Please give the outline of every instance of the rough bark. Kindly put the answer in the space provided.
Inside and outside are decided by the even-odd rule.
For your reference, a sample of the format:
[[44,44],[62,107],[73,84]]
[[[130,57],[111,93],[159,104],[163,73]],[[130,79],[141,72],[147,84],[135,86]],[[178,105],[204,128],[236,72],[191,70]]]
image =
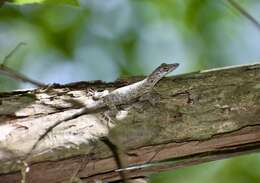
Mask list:
[[[146,101],[135,101],[130,104],[120,106],[121,111],[116,120],[107,122],[103,117],[103,111],[82,116],[73,120],[63,123],[55,128],[38,144],[36,148],[26,160],[30,165],[30,170],[27,174],[27,182],[68,182],[73,179],[85,182],[92,182],[96,180],[114,181],[120,179],[115,162],[110,151],[98,138],[105,135],[120,148],[122,157],[125,165],[144,164],[157,162],[157,165],[125,171],[127,177],[138,178],[143,177],[150,173],[159,172],[163,170],[173,169],[252,152],[258,152],[260,148],[260,64],[243,66],[206,71],[165,78],[158,83],[152,93],[153,105]],[[19,182],[21,178],[20,171],[22,163],[18,160],[24,159],[39,136],[47,128],[56,121],[64,118],[74,113],[77,109],[90,102],[89,89],[100,90],[106,89],[111,90],[140,80],[143,77],[133,77],[112,83],[92,82],[81,82],[33,90],[19,91],[14,91],[0,94],[0,182]]]

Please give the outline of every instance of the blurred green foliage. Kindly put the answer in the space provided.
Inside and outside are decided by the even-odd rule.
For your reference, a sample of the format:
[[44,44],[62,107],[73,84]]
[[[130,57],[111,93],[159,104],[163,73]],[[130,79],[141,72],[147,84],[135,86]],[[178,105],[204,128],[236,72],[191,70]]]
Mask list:
[[[102,0],[81,0],[79,6],[73,6],[61,5],[55,6],[48,4],[31,4],[20,6],[10,3],[6,3],[0,7],[0,58],[4,58],[19,42],[26,42],[27,46],[20,49],[8,60],[8,66],[33,78],[48,83],[56,82],[61,83],[82,80],[90,80],[99,79],[107,81],[111,81],[121,76],[146,74],[162,62],[180,62],[181,66],[177,73],[189,72],[194,70],[238,64],[250,63],[258,61],[260,56],[260,32],[244,17],[224,0],[215,1],[209,0],[166,0],[162,1],[140,0],[112,0],[108,1]],[[259,171],[259,155],[252,155],[228,160],[214,162],[152,176],[153,182],[185,182],[194,183],[209,182],[214,183],[237,182],[260,182]],[[260,2],[256,0],[247,1],[243,0],[236,1],[253,15],[256,19],[260,20]],[[32,87],[9,79],[5,76],[0,76],[0,91]],[[64,0],[58,2],[65,3],[78,2],[73,0]],[[29,0],[15,0],[20,3],[29,2]]]
[[152,175],[153,183],[194,183],[256,183],[260,182],[260,170],[259,172],[260,154],[252,154],[250,155],[237,157],[226,160],[221,160],[217,161],[194,166],[186,168],[178,169],[174,171],[170,171]]
[[27,4],[38,3],[43,3],[56,5],[59,4],[67,4],[71,5],[78,6],[79,4],[77,0],[8,0],[8,2],[10,2],[21,5]]

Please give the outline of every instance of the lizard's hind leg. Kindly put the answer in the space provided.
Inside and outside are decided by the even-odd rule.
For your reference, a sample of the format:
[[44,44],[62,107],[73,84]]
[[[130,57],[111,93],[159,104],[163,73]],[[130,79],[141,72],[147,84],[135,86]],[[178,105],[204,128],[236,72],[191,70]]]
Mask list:
[[150,103],[152,106],[156,106],[160,101],[160,96],[157,92],[153,92],[151,93],[147,93],[140,97],[139,100],[139,101],[143,102],[141,101],[146,101]]

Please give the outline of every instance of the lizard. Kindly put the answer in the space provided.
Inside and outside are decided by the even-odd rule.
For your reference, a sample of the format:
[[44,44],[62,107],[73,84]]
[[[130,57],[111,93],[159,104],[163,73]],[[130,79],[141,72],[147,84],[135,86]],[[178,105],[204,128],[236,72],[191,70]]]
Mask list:
[[176,69],[179,65],[178,63],[171,64],[167,64],[163,63],[158,67],[146,78],[145,79],[135,83],[116,89],[109,93],[109,92],[105,90],[102,95],[98,96],[93,103],[86,107],[81,108],[80,111],[69,117],[63,120],[63,121],[67,121],[73,119],[74,119],[84,114],[87,114],[102,108],[107,107],[112,110],[117,110],[116,107],[117,106],[122,104],[126,104],[150,92],[155,85],[162,77]]
[[[61,120],[56,121],[53,125],[49,126],[43,133],[39,135],[32,147],[25,157],[26,161],[28,159],[33,151],[37,146],[38,143],[53,129],[57,126],[62,123],[76,118],[83,115],[88,114],[95,112],[100,109],[104,108],[108,108],[115,111],[118,105],[126,104],[143,96],[151,91],[158,81],[162,79],[164,76],[173,71],[179,66],[179,63],[175,63],[171,64],[162,63],[161,65],[156,68],[153,72],[144,79],[138,82],[118,88],[109,93],[107,93],[96,100],[93,100],[93,103],[85,107],[80,108],[77,112],[68,117]],[[123,167],[118,167],[121,168]]]

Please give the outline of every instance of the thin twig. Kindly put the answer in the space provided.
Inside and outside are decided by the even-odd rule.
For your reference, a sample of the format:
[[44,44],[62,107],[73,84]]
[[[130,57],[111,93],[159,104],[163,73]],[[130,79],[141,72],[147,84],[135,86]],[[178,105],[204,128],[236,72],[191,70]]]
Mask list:
[[[118,169],[120,169],[124,168],[122,161],[119,155],[118,148],[117,146],[110,141],[108,137],[101,137],[100,140],[109,148],[113,155],[116,163],[118,167]],[[122,183],[128,183],[126,176],[123,171],[118,171],[119,175],[121,178]]]
[[2,64],[5,65],[6,65],[9,58],[22,46],[26,45],[26,43],[22,42],[21,42],[17,44],[15,48],[10,51],[4,58]]
[[20,42],[17,46],[6,55],[3,60],[2,64],[0,64],[0,73],[1,73],[8,76],[13,79],[19,81],[30,83],[34,85],[39,87],[43,87],[46,86],[45,84],[38,81],[32,79],[12,69],[6,66],[6,64],[9,58],[23,45],[25,45],[25,43],[24,42]]
[[19,81],[30,83],[34,85],[40,87],[42,87],[47,86],[45,84],[35,80],[31,79],[24,75],[6,66],[2,64],[0,64],[0,73],[1,73],[8,76],[13,79]]
[[250,14],[242,7],[236,2],[233,0],[227,0],[228,3],[238,11],[239,11],[239,13],[245,17],[255,25],[259,30],[260,32],[260,25],[259,21],[258,21]]
[[30,168],[27,162],[23,161],[20,163],[22,163],[21,168],[21,177],[22,175],[21,183],[25,183],[27,182],[26,179],[27,181],[26,177],[27,178],[26,174],[29,172]]
[[70,183],[78,182],[82,182],[79,176],[78,175],[81,170],[85,168],[88,163],[89,163],[90,159],[89,155],[87,153],[87,156],[86,154],[84,158],[83,156],[83,159],[80,163],[78,167],[74,172],[73,170],[73,173],[70,179]]

